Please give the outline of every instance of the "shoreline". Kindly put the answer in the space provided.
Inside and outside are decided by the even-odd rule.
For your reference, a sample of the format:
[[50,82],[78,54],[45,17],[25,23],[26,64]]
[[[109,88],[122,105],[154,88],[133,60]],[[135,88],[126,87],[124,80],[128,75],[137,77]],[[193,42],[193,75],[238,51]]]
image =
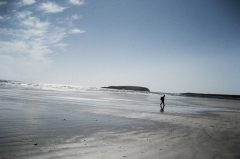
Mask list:
[[154,159],[158,158],[167,159],[183,158],[190,159],[194,158],[198,159],[205,158],[220,158],[237,159],[240,155],[239,148],[240,150],[240,119],[239,112],[227,112],[235,109],[240,111],[240,102],[236,100],[219,100],[215,99],[207,100],[202,100],[195,98],[185,98],[181,96],[167,96],[166,101],[165,113],[159,113],[159,95],[153,94],[132,93],[100,92],[91,91],[79,92],[49,91],[43,90],[13,89],[0,89],[0,158],[9,159],[96,159],[121,159],[125,158],[138,159]]
[[209,98],[225,99],[227,99],[240,100],[240,95],[235,95],[219,94],[212,94],[196,93],[182,93],[178,94],[181,96],[194,97]]

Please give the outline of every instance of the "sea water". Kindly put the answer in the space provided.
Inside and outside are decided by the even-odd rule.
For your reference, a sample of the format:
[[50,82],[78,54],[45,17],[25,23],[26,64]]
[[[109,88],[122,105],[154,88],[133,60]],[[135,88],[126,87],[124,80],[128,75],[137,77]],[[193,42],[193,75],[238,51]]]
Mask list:
[[[20,106],[25,104],[32,108],[36,107],[35,103],[44,103],[48,108],[48,102],[52,104],[61,105],[65,103],[66,107],[70,103],[76,105],[77,108],[82,109],[100,108],[109,109],[118,109],[132,111],[140,111],[152,113],[159,111],[160,97],[162,95],[145,92],[139,92],[119,90],[107,89],[92,87],[85,87],[69,85],[53,84],[40,84],[25,82],[14,81],[0,80],[0,109],[2,114],[5,114],[4,111],[9,110],[11,106],[15,105],[14,109],[23,109],[25,108]],[[166,102],[165,113],[169,114],[174,113],[193,114],[211,112],[216,111],[239,112],[239,109],[232,109],[227,106],[228,103],[233,103],[239,104],[239,101],[235,100],[216,99],[185,97],[174,95],[166,95],[165,104]],[[226,108],[222,103],[226,103]],[[216,105],[212,105],[213,102]],[[219,102],[222,105],[218,105]],[[19,104],[19,108],[17,107]]]
[[[105,89],[92,87],[82,87],[69,85],[47,84],[42,84],[14,81],[10,81],[0,80],[0,157],[17,158],[31,158],[40,154],[44,155],[45,151],[55,151],[56,145],[60,145],[67,142],[71,138],[77,136],[81,139],[94,133],[105,131],[110,132],[114,130],[121,131],[135,127],[151,127],[155,123],[152,121],[135,117],[142,115],[157,115],[162,116],[166,115],[179,116],[186,116],[188,115],[195,116],[215,112],[239,112],[240,101],[234,100],[216,99],[184,97],[173,95],[167,95],[165,100],[166,104],[164,113],[159,112],[160,108],[160,95],[151,93]],[[133,113],[134,117],[125,115]]]

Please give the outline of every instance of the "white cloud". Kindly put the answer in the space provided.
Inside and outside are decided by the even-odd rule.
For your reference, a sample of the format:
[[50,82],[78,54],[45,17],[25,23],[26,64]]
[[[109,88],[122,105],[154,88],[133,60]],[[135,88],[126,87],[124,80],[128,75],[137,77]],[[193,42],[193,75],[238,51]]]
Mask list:
[[22,0],[22,4],[25,5],[31,5],[35,3],[37,1],[33,0]]
[[35,29],[37,31],[43,30],[48,28],[50,24],[50,23],[46,21],[47,22],[39,21],[41,20],[35,17],[31,16],[23,20],[21,24],[26,26],[27,28],[31,29]]
[[69,31],[71,32],[68,33],[72,34],[76,34],[85,33],[86,31],[78,29],[79,28],[75,28]]
[[[67,45],[63,40],[71,34],[75,34],[84,33],[85,31],[75,28],[74,21],[79,19],[79,15],[75,14],[67,18],[62,16],[57,19],[63,23],[57,23],[56,18],[53,22],[50,14],[44,14],[38,15],[34,7],[24,11],[25,7],[20,6],[33,4],[37,2],[36,0],[33,1],[29,0],[20,0],[10,14],[4,15],[0,15],[0,21],[7,25],[1,25],[0,28],[0,76],[3,77],[15,79],[17,77],[28,77],[29,80],[32,77],[36,77],[37,72],[42,68],[46,69],[46,66],[50,64],[52,60],[52,55],[57,53],[67,46]],[[65,8],[54,3],[50,2],[42,3],[37,9],[40,9],[46,13],[55,13],[64,11]],[[0,5],[8,5],[7,2],[3,4],[0,0]]]
[[73,15],[72,15],[71,19],[74,20],[78,20],[80,18],[79,15],[75,14]]
[[57,3],[49,2],[44,2],[46,3],[42,3],[39,7],[39,9],[45,12],[46,13],[56,13],[64,11],[66,8],[63,7],[56,4]]
[[16,14],[17,18],[22,19],[27,18],[25,17],[31,16],[32,12],[30,11],[26,11],[22,12],[17,12]]
[[74,5],[83,5],[85,3],[84,0],[69,0],[70,3]]
[[0,34],[7,36],[12,37],[11,40],[5,40],[0,41],[0,53],[12,56],[16,56],[27,57],[35,61],[42,61],[46,60],[48,55],[52,54],[55,47],[64,46],[61,42],[67,35],[66,29],[57,27],[49,22],[40,20],[39,18],[32,15],[32,12],[26,11],[22,12],[18,12],[13,20],[19,23],[18,28],[0,28]]

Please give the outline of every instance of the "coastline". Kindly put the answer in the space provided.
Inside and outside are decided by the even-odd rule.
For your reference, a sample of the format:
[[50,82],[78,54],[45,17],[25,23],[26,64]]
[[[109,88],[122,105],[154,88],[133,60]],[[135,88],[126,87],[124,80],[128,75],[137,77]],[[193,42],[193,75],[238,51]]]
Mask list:
[[166,109],[164,113],[159,113],[159,95],[141,93],[137,94],[125,92],[97,91],[74,92],[64,91],[55,91],[23,89],[15,89],[0,89],[0,158],[23,159],[74,159],[80,158],[87,159],[91,158],[114,159],[130,158],[137,159],[142,159],[147,158],[151,159],[160,158],[166,159],[179,158],[184,158],[188,159],[195,158],[199,159],[204,158],[228,158],[232,159],[239,158],[240,132],[239,126],[240,122],[239,110],[240,106],[240,102],[236,100],[223,100],[215,99],[207,100],[195,98],[169,95],[166,98]]
[[183,96],[192,97],[197,97],[208,98],[212,98],[225,99],[229,99],[240,100],[240,95],[235,95],[219,94],[212,94],[196,93],[180,93],[179,95]]

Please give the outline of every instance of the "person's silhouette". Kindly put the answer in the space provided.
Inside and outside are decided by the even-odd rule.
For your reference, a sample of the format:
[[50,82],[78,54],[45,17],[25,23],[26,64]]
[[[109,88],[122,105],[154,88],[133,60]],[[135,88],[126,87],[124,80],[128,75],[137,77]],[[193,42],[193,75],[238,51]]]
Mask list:
[[165,95],[164,95],[159,99],[161,100],[160,107],[160,111],[163,112],[164,112],[165,102]]

